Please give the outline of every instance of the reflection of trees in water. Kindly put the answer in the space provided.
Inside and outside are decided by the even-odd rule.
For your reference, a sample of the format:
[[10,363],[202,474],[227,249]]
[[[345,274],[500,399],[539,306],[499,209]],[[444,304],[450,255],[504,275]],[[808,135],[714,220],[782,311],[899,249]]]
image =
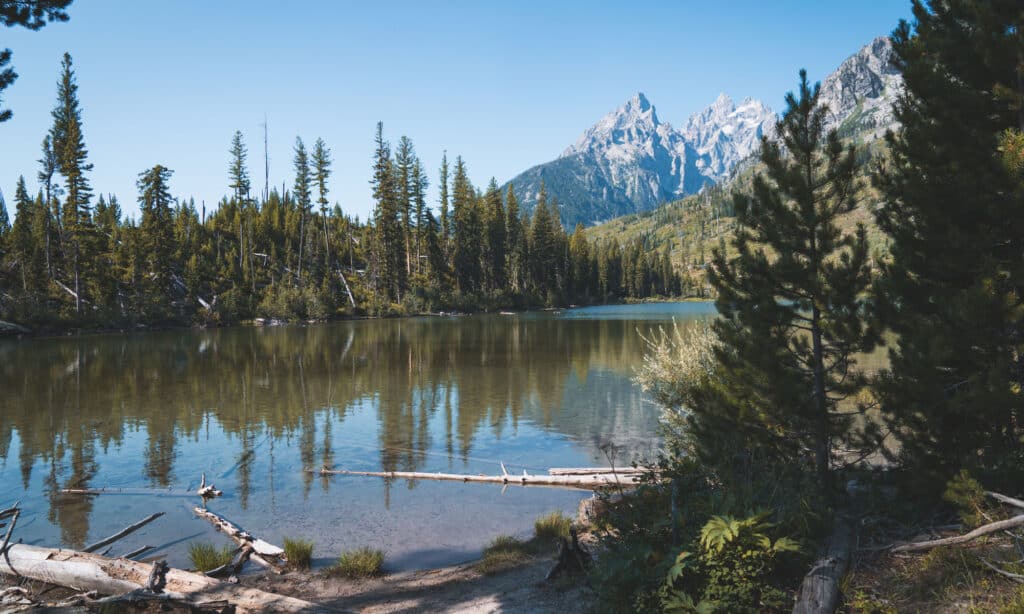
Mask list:
[[[148,437],[142,461],[142,477],[155,486],[166,487],[175,481],[174,466],[180,437],[197,440],[212,417],[237,447],[236,467],[241,503],[247,506],[253,477],[255,449],[264,439],[296,441],[304,467],[333,464],[332,427],[360,402],[370,400],[377,410],[378,442],[363,442],[369,450],[376,447],[383,470],[415,470],[422,467],[435,438],[450,454],[468,458],[476,432],[485,427],[500,437],[505,426],[525,419],[596,444],[609,433],[628,431],[636,396],[624,382],[594,392],[586,410],[567,415],[562,410],[569,380],[573,396],[590,389],[582,384],[594,368],[630,378],[644,351],[634,322],[483,317],[351,322],[325,326],[173,332],[42,340],[0,347],[4,360],[0,361],[0,458],[6,461],[17,430],[23,483],[27,489],[34,463],[50,461],[47,490],[88,486],[96,474],[96,449],[121,444],[129,431],[144,428]],[[51,493],[51,517],[63,528],[67,544],[80,545],[86,537],[89,503],[57,505]],[[444,433],[431,433],[429,426],[436,413],[441,411]],[[307,475],[306,492],[314,478]]]

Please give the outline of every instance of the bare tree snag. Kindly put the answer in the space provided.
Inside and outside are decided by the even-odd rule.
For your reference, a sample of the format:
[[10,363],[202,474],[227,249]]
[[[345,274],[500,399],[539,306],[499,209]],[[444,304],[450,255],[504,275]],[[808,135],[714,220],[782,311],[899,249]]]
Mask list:
[[222,495],[222,491],[216,489],[215,485],[211,483],[207,486],[206,482],[205,473],[202,473],[201,482],[197,492],[203,499],[218,497]]
[[90,545],[83,549],[83,552],[89,553],[94,552],[117,541],[122,538],[132,533],[160,517],[164,515],[164,512],[158,512],[134,524],[127,527],[121,531],[109,537]]
[[892,549],[893,553],[922,551],[938,547],[962,544],[985,535],[1024,525],[1024,514],[1007,519],[987,524],[977,528],[963,535],[921,542],[910,543],[898,546]]

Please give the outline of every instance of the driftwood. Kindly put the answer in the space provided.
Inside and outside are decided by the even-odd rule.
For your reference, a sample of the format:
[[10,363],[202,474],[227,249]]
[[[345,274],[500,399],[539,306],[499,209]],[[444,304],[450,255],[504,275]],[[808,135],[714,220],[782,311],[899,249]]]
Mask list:
[[201,482],[197,492],[201,497],[205,499],[214,497],[218,497],[222,495],[222,491],[216,489],[215,485],[211,483],[207,486],[206,482],[205,473],[202,473]]
[[121,558],[131,559],[145,552],[154,548],[154,546],[149,545],[145,545],[121,556]]
[[962,544],[982,536],[1012,528],[1024,525],[1024,514],[1007,519],[987,524],[977,528],[963,535],[933,540],[904,544],[891,549],[895,553],[928,550],[936,547]]
[[506,472],[501,475],[479,475],[393,471],[387,472],[335,470],[324,467],[319,470],[319,475],[343,475],[364,476],[397,479],[416,479],[503,484],[517,484],[525,486],[556,486],[574,488],[587,488],[591,489],[615,486],[632,486],[639,482],[639,475],[594,474],[584,475],[532,475],[525,472],[520,477]]
[[579,545],[577,532],[575,527],[570,527],[570,540],[559,536],[559,549],[556,563],[545,576],[545,580],[550,580],[562,573],[568,573],[575,574],[586,570],[591,562],[591,555]]
[[6,530],[2,540],[0,540],[0,557],[6,552],[20,513],[19,504],[20,506],[20,500],[10,508],[0,511],[0,529],[6,525]]
[[998,493],[987,490],[986,494],[991,497],[1007,505],[1024,509],[1024,500],[1021,500]]
[[[146,587],[153,566],[125,559],[112,559],[93,554],[16,544],[10,547],[7,557],[0,557],[0,573],[18,576],[57,585],[73,587],[79,590],[94,590],[106,595],[122,595]],[[330,611],[313,603],[221,581],[198,574],[171,568],[167,571],[165,592],[168,599],[186,603],[218,601],[223,600],[233,604],[239,612],[294,612],[313,613]]]
[[205,572],[205,575],[212,577],[228,577],[237,575],[252,554],[253,550],[251,546],[247,544],[236,549],[231,561],[214,569]]
[[146,518],[134,524],[130,525],[121,531],[109,537],[90,545],[83,549],[83,552],[89,553],[94,552],[105,546],[107,546],[132,533],[160,517],[164,515],[164,511],[153,514]]
[[109,495],[139,495],[156,496],[179,497],[194,497],[196,493],[180,490],[136,488],[101,488],[99,489],[61,489],[57,494],[66,495],[88,496]]
[[849,564],[852,533],[852,525],[846,516],[840,515],[836,518],[825,555],[816,561],[803,580],[797,601],[793,609],[793,614],[814,614],[835,612],[839,605],[841,595],[840,582],[845,574]]
[[220,531],[226,534],[241,548],[248,548],[252,550],[249,556],[254,562],[269,568],[281,571],[287,561],[283,549],[257,538],[241,529],[222,516],[196,506],[193,511],[198,516],[210,522]]
[[601,474],[616,474],[625,476],[629,476],[646,473],[651,470],[640,467],[581,467],[577,468],[565,467],[555,467],[548,470],[548,476],[595,476]]

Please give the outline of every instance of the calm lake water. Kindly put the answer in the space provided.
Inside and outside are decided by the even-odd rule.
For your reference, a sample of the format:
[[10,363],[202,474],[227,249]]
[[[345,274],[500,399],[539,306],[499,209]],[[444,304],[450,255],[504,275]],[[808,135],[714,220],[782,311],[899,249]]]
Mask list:
[[[16,535],[29,544],[80,548],[158,510],[167,515],[113,546],[112,556],[149,543],[174,566],[188,566],[187,543],[197,539],[225,545],[228,539],[189,512],[199,497],[162,494],[159,490],[194,491],[203,472],[226,494],[208,507],[274,544],[289,536],[313,539],[318,564],[330,563],[341,550],[366,545],[385,549],[391,570],[433,567],[471,559],[497,534],[530,535],[534,518],[557,508],[573,514],[584,492],[556,489],[341,476],[322,478],[303,471],[325,465],[346,469],[500,473],[499,461],[512,472],[543,472],[550,467],[607,465],[609,453],[622,465],[656,452],[658,410],[631,381],[645,351],[639,333],[649,334],[669,321],[691,322],[714,313],[705,302],[602,307],[527,314],[355,321],[311,326],[154,332],[0,342],[0,509],[20,498],[24,511]],[[152,493],[76,497],[59,494],[60,488],[152,488]]]

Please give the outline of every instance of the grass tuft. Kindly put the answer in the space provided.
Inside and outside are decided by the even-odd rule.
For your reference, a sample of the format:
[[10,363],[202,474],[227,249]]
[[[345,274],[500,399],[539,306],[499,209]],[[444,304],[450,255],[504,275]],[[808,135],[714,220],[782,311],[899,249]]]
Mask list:
[[383,571],[383,565],[385,558],[385,553],[381,550],[368,547],[362,547],[354,550],[342,552],[336,564],[331,570],[332,574],[350,578],[366,578],[381,575]]
[[189,556],[192,564],[195,569],[201,572],[206,572],[231,562],[235,549],[232,545],[227,545],[220,549],[208,542],[199,542],[189,544]]
[[308,540],[284,538],[284,549],[289,565],[295,569],[310,569],[311,565],[314,542]]
[[551,542],[561,537],[569,538],[569,532],[572,520],[560,511],[554,511],[546,515],[542,516],[535,521],[535,537],[543,542]]
[[495,538],[484,548],[482,557],[476,566],[481,573],[492,574],[509,568],[528,560],[534,550],[531,544],[507,535],[503,535]]

